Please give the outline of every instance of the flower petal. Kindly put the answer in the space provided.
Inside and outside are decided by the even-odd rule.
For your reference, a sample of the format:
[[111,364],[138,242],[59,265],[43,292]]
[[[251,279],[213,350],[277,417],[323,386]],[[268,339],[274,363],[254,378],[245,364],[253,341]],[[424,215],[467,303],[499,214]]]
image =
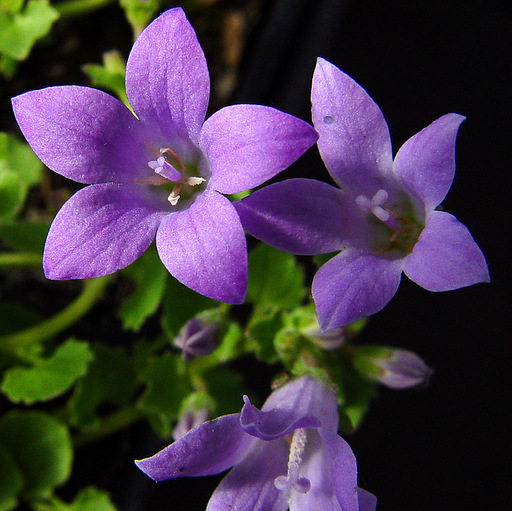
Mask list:
[[359,511],[375,511],[377,503],[377,498],[372,494],[358,487],[358,490]]
[[358,511],[357,486],[357,468],[354,454],[346,442],[335,433],[326,431],[322,428],[315,432],[309,431],[305,456],[301,465],[301,476],[307,478],[311,483],[311,488],[307,493],[303,494],[292,492],[290,508],[299,511],[313,510],[332,511]]
[[146,149],[142,141],[142,126],[128,109],[119,101],[106,93],[92,88],[75,86],[60,86],[27,92],[12,99],[13,110],[17,121],[26,139],[39,158],[52,170],[75,181],[84,183],[119,182],[133,182],[135,178],[147,173]]
[[390,137],[387,124],[380,109],[364,89],[348,76],[328,61],[319,58],[314,72],[311,95],[313,123],[319,134],[318,146],[323,160],[333,179],[343,188],[371,197],[382,187],[381,181],[384,176],[392,171],[392,157]]
[[432,210],[442,202],[451,186],[455,171],[455,147],[457,132],[465,117],[457,114],[452,113],[441,117],[412,137],[401,147],[396,156],[394,166],[394,172],[411,191],[426,204],[427,210]]
[[321,328],[327,330],[352,323],[379,311],[387,304],[396,292],[400,282],[402,259],[388,259],[351,249],[347,249],[331,259],[320,268],[314,277],[312,289],[317,314]]
[[247,284],[247,253],[245,237],[238,215],[230,201],[218,193],[205,191],[192,206],[175,214],[165,217],[158,230],[156,238],[157,249],[161,259],[168,270],[175,278],[188,287],[210,298],[230,303],[243,303]]
[[213,494],[208,504],[206,511],[272,511],[286,511],[288,507],[287,496],[286,492],[280,491],[274,486],[274,478],[287,473],[288,445],[284,439],[270,442],[257,441],[244,460],[235,466],[223,479]]
[[322,182],[310,179],[291,179],[272,184],[254,192],[243,200],[234,203],[245,230],[258,239],[280,250],[301,255],[309,255],[333,252],[344,248],[344,241],[358,231],[357,219],[360,215],[360,211],[356,211],[356,215],[350,214],[356,207],[355,201],[346,199],[346,195],[339,189]]
[[487,265],[483,254],[466,227],[454,217],[446,212],[434,211],[427,218],[427,223],[411,253],[405,261],[404,271],[408,277],[422,287],[430,291],[445,291],[468,286],[477,283],[490,281]]
[[151,125],[158,126],[168,139],[168,145],[177,138],[190,139],[195,143],[206,114],[209,97],[209,77],[205,57],[194,31],[181,8],[174,8],[165,12],[144,29],[136,41],[129,56],[126,69],[126,90],[128,99],[139,119]]
[[127,266],[139,257],[146,250],[153,240],[159,223],[165,212],[158,210],[156,205],[137,188],[115,184],[97,184],[83,188],[70,198],[59,211],[50,228],[46,241],[43,257],[43,268],[47,278],[59,280],[68,279],[83,279],[107,275]]
[[137,467],[154,480],[159,481],[188,476],[203,476],[217,474],[229,468],[238,462],[244,456],[255,440],[241,429],[239,425],[239,413],[220,417],[212,421],[205,422],[190,431],[179,439],[151,457],[136,461]]
[[298,118],[269,107],[258,105],[233,105],[219,110],[206,121],[200,134],[200,145],[209,160],[211,172],[211,186],[219,192],[228,194],[243,191],[258,186],[289,166],[317,141],[318,136],[312,126]]

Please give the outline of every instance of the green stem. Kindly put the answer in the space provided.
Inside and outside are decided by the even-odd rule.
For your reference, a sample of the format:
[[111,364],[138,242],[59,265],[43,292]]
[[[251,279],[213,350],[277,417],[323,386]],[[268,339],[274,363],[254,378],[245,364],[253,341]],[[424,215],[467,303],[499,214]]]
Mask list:
[[6,268],[17,267],[35,267],[33,268],[41,267],[41,255],[33,253],[13,252],[5,252],[0,254],[0,269]]
[[61,18],[68,17],[77,16],[94,10],[105,6],[111,3],[114,3],[115,0],[64,0],[56,4],[52,5],[60,14]]
[[87,313],[100,297],[109,279],[109,276],[85,280],[83,289],[79,296],[68,306],[51,318],[25,330],[11,334],[0,336],[0,352],[15,352],[18,347],[39,343],[53,337],[70,326]]
[[99,428],[89,433],[80,433],[73,437],[73,444],[75,448],[79,448],[94,442],[118,431],[143,418],[144,416],[143,412],[131,405],[114,411],[103,419]]

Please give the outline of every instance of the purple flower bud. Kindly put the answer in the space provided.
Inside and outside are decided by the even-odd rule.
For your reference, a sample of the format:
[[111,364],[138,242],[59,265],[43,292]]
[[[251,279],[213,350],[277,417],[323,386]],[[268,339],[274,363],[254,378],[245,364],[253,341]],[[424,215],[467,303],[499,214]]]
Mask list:
[[209,413],[207,408],[203,408],[199,410],[193,409],[195,408],[190,408],[181,415],[175,427],[172,432],[172,435],[175,441],[182,437],[191,430],[198,426],[207,420]]
[[413,388],[411,387],[422,388],[428,386],[430,378],[434,372],[419,356],[412,352],[407,350],[386,348],[368,347],[362,347],[357,353],[354,363],[359,372],[372,379],[377,381],[390,388],[396,389]]
[[186,361],[190,360],[198,356],[202,356],[210,354],[216,346],[216,341],[215,336],[217,329],[217,324],[197,318],[193,318],[187,321],[173,341],[174,345],[182,350],[182,358]]
[[319,327],[307,331],[307,336],[318,346],[323,349],[328,351],[337,349],[343,344],[344,344],[347,338],[347,333],[346,328],[342,327],[335,328],[326,332],[321,331]]

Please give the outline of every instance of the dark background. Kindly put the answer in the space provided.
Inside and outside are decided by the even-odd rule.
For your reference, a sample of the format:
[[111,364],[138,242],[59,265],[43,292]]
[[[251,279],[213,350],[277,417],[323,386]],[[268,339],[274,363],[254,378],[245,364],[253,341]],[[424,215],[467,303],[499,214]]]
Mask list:
[[[505,508],[510,499],[510,451],[510,423],[505,423],[510,401],[510,328],[506,323],[510,316],[509,279],[511,193],[510,189],[511,155],[511,5],[488,0],[413,0],[409,1],[357,0],[268,0],[250,33],[240,67],[238,85],[229,101],[268,104],[310,121],[309,91],[317,55],[328,59],[359,82],[380,105],[389,124],[395,152],[411,136],[444,113],[455,112],[468,116],[458,135],[456,178],[443,207],[466,224],[486,255],[493,283],[440,294],[427,292],[404,278],[398,293],[385,310],[372,318],[362,341],[406,348],[418,352],[436,372],[427,391],[392,391],[383,389],[358,432],[348,439],[358,458],[360,485],[379,496],[378,511],[484,510]],[[163,446],[146,426],[138,425],[78,454],[73,482],[64,489],[70,496],[87,483],[109,490],[121,511],[203,510],[220,477],[151,483],[131,464],[134,457],[143,457]],[[314,148],[283,177],[300,175],[328,180],[328,176]],[[113,8],[99,14],[95,21],[115,39],[118,30],[129,48],[129,31],[110,22],[121,12]],[[249,382],[264,389],[269,375],[256,365],[249,365]],[[60,30],[77,33],[80,40],[95,27],[77,21]],[[34,87],[33,82],[24,89],[23,72],[15,85],[15,94]],[[93,45],[87,61],[101,60]],[[2,117],[5,121],[8,109],[2,103]],[[245,2],[221,2],[236,7]],[[52,85],[45,76],[40,86]]]

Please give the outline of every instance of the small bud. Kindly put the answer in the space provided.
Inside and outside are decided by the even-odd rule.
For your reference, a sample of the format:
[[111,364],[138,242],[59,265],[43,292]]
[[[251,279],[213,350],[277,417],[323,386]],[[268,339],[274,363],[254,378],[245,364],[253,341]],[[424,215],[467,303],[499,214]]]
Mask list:
[[182,437],[192,429],[206,421],[208,419],[209,413],[207,408],[203,408],[198,410],[191,408],[181,415],[175,427],[172,432],[172,435],[175,441]]
[[396,389],[413,388],[411,387],[422,388],[428,386],[430,378],[434,372],[419,356],[412,352],[407,350],[369,346],[364,346],[357,350],[354,360],[354,365],[360,373],[369,378],[377,381],[390,388]]
[[183,360],[190,360],[198,356],[202,356],[207,355],[213,351],[216,346],[216,341],[215,336],[217,329],[216,323],[208,322],[198,318],[193,318],[187,321],[173,341],[174,345],[182,350],[182,356]]

